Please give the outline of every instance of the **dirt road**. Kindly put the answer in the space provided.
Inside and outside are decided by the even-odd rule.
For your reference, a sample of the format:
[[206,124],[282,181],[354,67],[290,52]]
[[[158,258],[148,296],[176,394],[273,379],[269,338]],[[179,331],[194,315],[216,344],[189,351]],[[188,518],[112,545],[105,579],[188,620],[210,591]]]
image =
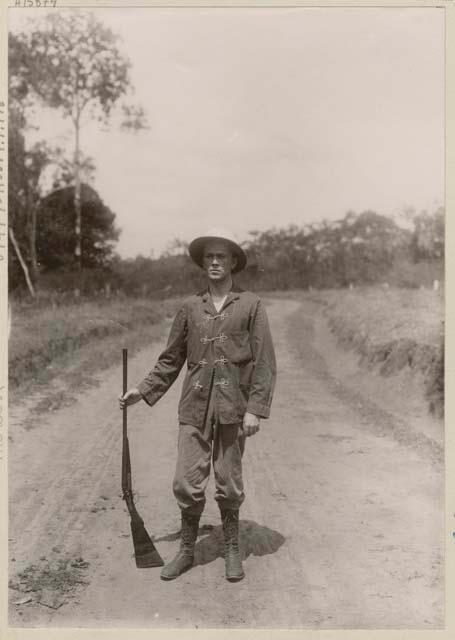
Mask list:
[[[247,498],[241,513],[241,542],[245,559],[246,580],[233,585],[225,581],[221,529],[211,483],[199,533],[195,567],[173,583],[159,580],[159,569],[137,570],[133,560],[128,516],[120,495],[121,415],[115,400],[121,387],[121,366],[101,374],[99,386],[83,393],[75,404],[49,414],[46,420],[34,426],[24,421],[34,399],[10,410],[10,568],[11,588],[10,624],[16,626],[142,627],[395,628],[440,628],[443,624],[443,477],[441,436],[430,426],[425,433],[417,432],[413,421],[385,411],[373,381],[369,398],[359,396],[343,379],[343,358],[329,338],[316,305],[279,300],[267,307],[276,344],[279,375],[272,417],[262,423],[260,434],[248,439],[244,461]],[[179,544],[179,518],[171,490],[177,440],[176,405],[180,388],[179,381],[152,410],[143,403],[129,410],[133,482],[139,495],[137,505],[165,561],[171,559]],[[162,345],[156,343],[130,361],[130,382],[137,381],[151,368]],[[50,586],[42,604],[37,603],[40,579]],[[76,591],[65,595],[64,582],[76,575]]]

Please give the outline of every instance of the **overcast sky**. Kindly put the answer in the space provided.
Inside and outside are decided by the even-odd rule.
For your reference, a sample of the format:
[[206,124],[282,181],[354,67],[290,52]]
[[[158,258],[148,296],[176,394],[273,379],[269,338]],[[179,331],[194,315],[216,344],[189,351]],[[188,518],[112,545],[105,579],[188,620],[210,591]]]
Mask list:
[[[229,226],[242,241],[249,231],[342,217],[349,210],[373,209],[382,214],[395,214],[410,206],[432,210],[444,202],[444,11],[440,9],[393,8],[271,9],[99,9],[94,13],[122,37],[122,49],[132,61],[132,77],[137,99],[146,111],[150,129],[137,135],[88,127],[82,133],[83,151],[94,158],[97,169],[95,187],[116,216],[122,230],[118,250],[123,256],[159,254],[174,237],[189,240],[211,226]],[[64,124],[41,113],[38,136],[51,142],[65,132]],[[22,21],[20,10],[10,10],[10,24],[15,30]]]

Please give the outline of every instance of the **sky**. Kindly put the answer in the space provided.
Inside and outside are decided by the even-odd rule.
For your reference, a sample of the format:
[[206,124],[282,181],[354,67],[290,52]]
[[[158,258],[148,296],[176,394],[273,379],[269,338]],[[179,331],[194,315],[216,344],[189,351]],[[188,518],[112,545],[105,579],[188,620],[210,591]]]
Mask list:
[[[251,230],[264,230],[340,218],[349,210],[359,213],[369,208],[386,215],[395,215],[410,207],[432,211],[444,203],[444,10],[433,8],[365,8],[171,9],[96,9],[97,17],[121,36],[120,48],[130,59],[135,98],[147,113],[149,129],[136,134],[122,132],[113,126],[105,132],[92,122],[83,129],[81,142],[84,153],[92,156],[97,167],[94,186],[113,212],[122,231],[117,249],[121,256],[158,255],[176,238],[188,241],[213,227],[227,227],[243,242]],[[36,138],[71,144],[71,129],[53,113],[38,111]],[[25,28],[20,10],[9,10],[11,29]]]

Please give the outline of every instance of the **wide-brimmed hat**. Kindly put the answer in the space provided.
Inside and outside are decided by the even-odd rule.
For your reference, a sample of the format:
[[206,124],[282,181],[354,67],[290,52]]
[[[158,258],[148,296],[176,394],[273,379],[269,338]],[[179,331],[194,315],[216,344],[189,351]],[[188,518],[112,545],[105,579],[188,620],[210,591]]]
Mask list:
[[242,270],[245,266],[247,261],[247,257],[244,251],[236,241],[232,233],[226,229],[218,228],[211,228],[205,235],[195,238],[190,244],[188,248],[190,256],[198,266],[203,267],[203,253],[205,245],[209,241],[223,241],[227,243],[237,260],[236,265],[231,272],[236,273]]

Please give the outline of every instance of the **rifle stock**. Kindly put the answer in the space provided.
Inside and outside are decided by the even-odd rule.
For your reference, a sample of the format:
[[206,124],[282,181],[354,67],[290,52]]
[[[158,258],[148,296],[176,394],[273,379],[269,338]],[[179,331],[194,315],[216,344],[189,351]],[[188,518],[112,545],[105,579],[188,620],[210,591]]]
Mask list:
[[[155,547],[146,529],[143,521],[138,512],[134,503],[132,485],[130,452],[127,431],[127,408],[125,404],[123,411],[123,435],[122,458],[122,497],[126,503],[130,517],[130,521],[136,564],[137,568],[143,568],[163,566],[164,562]],[[127,349],[123,349],[123,396],[127,390]]]

